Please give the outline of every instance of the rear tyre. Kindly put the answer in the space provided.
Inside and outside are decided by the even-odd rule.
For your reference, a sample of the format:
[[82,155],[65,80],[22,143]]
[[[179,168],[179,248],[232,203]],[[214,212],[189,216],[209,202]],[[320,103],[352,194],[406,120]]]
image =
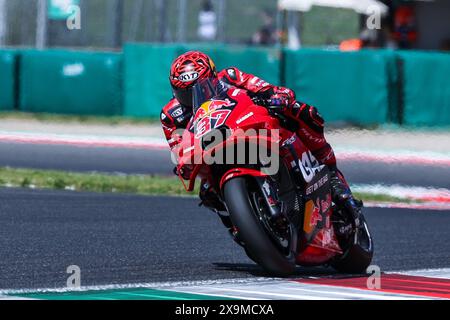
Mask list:
[[[244,242],[245,248],[252,260],[256,262],[266,270],[270,275],[283,277],[291,275],[295,270],[295,251],[291,245],[293,241],[297,242],[297,237],[295,232],[291,232],[291,238],[287,250],[283,253],[274,241],[270,233],[271,231],[266,228],[259,213],[254,209],[256,205],[252,199],[251,192],[248,185],[245,177],[237,177],[227,182],[224,187],[224,197],[233,225],[237,227],[240,239]],[[289,229],[293,230],[292,225]]]

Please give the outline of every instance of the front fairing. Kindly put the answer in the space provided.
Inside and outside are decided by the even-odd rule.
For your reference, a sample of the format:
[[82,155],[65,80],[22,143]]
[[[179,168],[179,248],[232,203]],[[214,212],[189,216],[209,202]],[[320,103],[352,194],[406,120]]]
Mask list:
[[[301,181],[298,185],[302,187],[304,191],[315,190],[304,197],[307,205],[302,215],[304,222],[300,231],[299,253],[297,257],[297,263],[304,265],[318,265],[324,263],[342,252],[337,242],[331,222],[331,200],[328,186],[324,185],[327,175],[320,167],[315,167],[316,163],[310,152],[295,133],[282,129],[277,119],[268,113],[266,108],[255,105],[251,99],[244,90],[232,88],[227,90],[226,94],[203,102],[197,110],[183,136],[179,162],[181,166],[189,166],[191,174],[188,185],[183,182],[187,191],[193,191],[196,178],[201,177],[220,190],[221,181],[228,178],[226,174],[214,176],[212,166],[205,163],[205,159],[216,150],[225,146],[219,144],[210,149],[205,149],[202,143],[207,136],[213,131],[225,128],[230,131],[227,141],[232,141],[241,131],[263,129],[278,133],[267,138],[269,143],[276,142],[280,157],[294,175],[296,170]],[[229,165],[226,172],[234,174],[233,169],[240,170],[250,168],[240,165]],[[261,139],[259,132],[255,132],[255,140]],[[255,172],[250,174],[256,176]]]
[[[198,166],[204,165],[204,159],[206,158],[219,148],[223,148],[226,143],[234,139],[239,137],[250,129],[254,132],[254,136],[247,136],[246,138],[252,141],[260,141],[267,140],[267,145],[278,143],[283,140],[278,130],[272,130],[279,128],[279,123],[277,119],[270,115],[266,108],[255,105],[245,90],[231,88],[217,96],[204,102],[198,107],[192,119],[184,133],[178,154],[179,158],[179,163],[181,166],[186,165],[190,166],[191,171]],[[217,144],[213,148],[205,149],[203,143],[213,132],[220,130],[226,130],[227,138],[222,144]],[[266,129],[268,136],[261,136],[259,129]]]

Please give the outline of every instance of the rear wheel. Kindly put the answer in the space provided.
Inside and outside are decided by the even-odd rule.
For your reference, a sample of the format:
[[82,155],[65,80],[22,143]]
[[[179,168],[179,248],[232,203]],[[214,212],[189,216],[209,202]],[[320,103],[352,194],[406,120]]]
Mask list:
[[275,276],[289,276],[294,272],[296,264],[295,261],[295,252],[297,237],[296,231],[290,222],[286,230],[280,231],[271,222],[263,203],[259,200],[260,190],[249,181],[247,177],[237,177],[227,182],[224,187],[224,196],[230,216],[234,226],[238,229],[240,239],[242,239],[249,256],[269,273]]

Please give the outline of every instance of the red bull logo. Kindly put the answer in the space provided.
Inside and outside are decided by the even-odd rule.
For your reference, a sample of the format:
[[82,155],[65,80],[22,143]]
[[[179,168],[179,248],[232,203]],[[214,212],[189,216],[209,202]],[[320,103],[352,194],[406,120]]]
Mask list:
[[198,139],[212,130],[217,128],[223,125],[226,121],[232,110],[222,109],[224,107],[230,106],[230,102],[223,100],[211,100],[213,101],[208,101],[202,104],[202,106],[198,109],[194,118],[195,126],[195,137]]
[[322,216],[320,210],[319,199],[317,200],[318,204],[316,205],[313,200],[308,201],[305,205],[305,209],[304,230],[307,235],[308,234],[312,233],[316,227],[318,222],[322,220]]

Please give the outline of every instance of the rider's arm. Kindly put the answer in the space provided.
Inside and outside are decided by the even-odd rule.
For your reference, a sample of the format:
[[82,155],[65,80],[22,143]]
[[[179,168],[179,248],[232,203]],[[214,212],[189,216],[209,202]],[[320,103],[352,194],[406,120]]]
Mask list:
[[181,135],[177,133],[177,129],[185,129],[190,120],[192,116],[192,110],[179,104],[176,99],[172,99],[162,110],[160,119],[165,136],[169,144],[169,146],[172,150],[180,143],[181,139]]
[[236,68],[232,67],[224,70],[219,73],[219,78],[231,85],[240,88],[244,89],[252,93],[264,93],[275,87],[267,82],[251,74],[245,73],[241,71]]
[[229,84],[236,87],[244,89],[250,92],[263,98],[269,99],[273,96],[278,95],[282,95],[289,100],[289,104],[295,103],[295,93],[290,89],[273,85],[258,77],[254,75],[240,71],[239,69],[233,67],[224,70],[219,73],[219,78]]

